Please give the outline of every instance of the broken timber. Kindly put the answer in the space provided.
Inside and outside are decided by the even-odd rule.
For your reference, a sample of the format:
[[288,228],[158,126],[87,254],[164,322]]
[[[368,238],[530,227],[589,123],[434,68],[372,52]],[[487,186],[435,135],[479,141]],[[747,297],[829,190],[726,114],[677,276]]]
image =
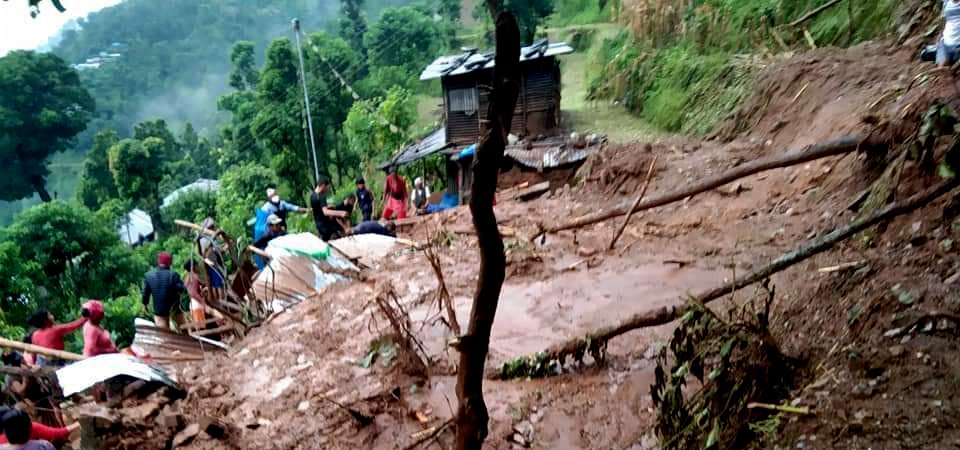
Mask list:
[[80,361],[86,359],[83,355],[64,351],[51,349],[40,346],[11,340],[4,338],[0,338],[0,348],[5,348],[27,352],[67,361]]
[[[948,180],[897,203],[891,204],[886,207],[823,236],[812,240],[790,252],[786,253],[764,266],[746,275],[690,298],[693,303],[705,304],[752,284],[767,278],[793,265],[831,248],[835,245],[874,225],[913,211],[948,193],[960,185],[960,177],[954,177]],[[634,315],[619,323],[593,330],[584,336],[575,338],[551,347],[544,352],[549,360],[559,360],[562,364],[565,357],[581,352],[585,345],[601,345],[610,339],[635,329],[663,325],[671,322],[677,319],[686,306],[681,304],[661,308]]]
[[[887,140],[881,135],[886,133],[870,133],[866,135],[847,136],[823,143],[815,144],[777,156],[759,159],[737,166],[732,169],[676,191],[665,193],[639,203],[633,212],[638,212],[669,204],[700,193],[714,189],[736,180],[767,170],[795,165],[831,156],[839,155],[859,150],[867,151],[888,146]],[[565,230],[579,228],[628,214],[631,205],[621,205],[610,210],[580,217],[567,222],[549,226],[540,225],[539,230],[533,237],[534,239],[546,233],[554,233]]]

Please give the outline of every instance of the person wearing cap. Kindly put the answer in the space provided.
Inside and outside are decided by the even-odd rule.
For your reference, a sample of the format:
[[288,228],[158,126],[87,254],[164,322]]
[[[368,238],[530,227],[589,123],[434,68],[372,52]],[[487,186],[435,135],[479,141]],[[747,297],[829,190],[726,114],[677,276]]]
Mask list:
[[269,214],[275,214],[281,221],[281,225],[286,229],[286,217],[289,212],[307,213],[308,209],[292,204],[281,199],[275,188],[267,188],[267,202],[262,206],[262,210]]
[[285,235],[286,232],[282,226],[282,221],[275,214],[271,214],[267,219],[268,227],[267,231],[258,239],[253,244],[253,246],[261,250],[265,250],[269,242],[277,237]]
[[364,178],[361,177],[356,180],[356,189],[355,194],[358,206],[361,212],[363,222],[364,221],[370,221],[372,217],[374,206],[374,198],[372,192],[367,189]]
[[425,186],[424,180],[421,176],[414,179],[414,188],[411,197],[411,204],[414,210],[418,213],[422,213],[427,207],[430,194],[429,188]]
[[330,184],[328,179],[321,177],[316,184],[313,194],[311,194],[310,202],[318,235],[322,240],[327,241],[336,237],[342,233],[342,227],[337,223],[335,218],[347,218],[347,213],[328,206],[327,201],[327,195],[330,189]]
[[386,220],[407,218],[407,202],[409,197],[405,179],[397,173],[397,167],[392,165],[389,169],[389,174],[386,179],[384,194],[384,209],[382,218]]
[[100,324],[105,316],[104,308],[102,302],[95,300],[89,300],[82,306],[82,316],[89,320],[83,325],[83,336],[84,340],[83,355],[89,357],[105,354],[117,353],[118,351],[109,334]]
[[[203,231],[197,239],[197,243],[199,252],[204,261],[204,266],[207,273],[207,278],[210,288],[210,293],[214,301],[219,301],[225,297],[225,274],[221,271],[225,270],[225,265],[223,253],[216,239],[224,236],[224,232],[217,227],[215,220],[211,217],[207,217],[201,224]],[[207,261],[212,262],[213,266],[207,263]]]
[[[55,324],[54,317],[48,310],[42,309],[33,313],[28,321],[31,326],[37,328],[32,335],[32,344],[50,349],[63,351],[65,347],[64,341],[65,336],[78,330],[86,323],[87,318],[83,317],[71,322],[63,324]],[[41,355],[37,355],[37,365],[41,367],[58,366],[62,365],[62,361],[58,360],[52,360],[47,357]]]
[[183,314],[180,310],[180,296],[186,289],[184,283],[176,272],[171,270],[173,259],[171,253],[161,251],[157,258],[157,267],[145,274],[142,292],[142,304],[145,311],[153,297],[153,315],[156,326],[163,329],[170,329],[170,318],[172,312],[178,324],[183,324]]

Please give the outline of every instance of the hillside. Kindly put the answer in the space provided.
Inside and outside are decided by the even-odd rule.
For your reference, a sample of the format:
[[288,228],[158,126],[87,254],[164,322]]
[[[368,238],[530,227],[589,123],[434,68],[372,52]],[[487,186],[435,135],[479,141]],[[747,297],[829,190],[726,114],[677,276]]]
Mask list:
[[[243,40],[254,42],[260,62],[270,40],[280,37],[292,37],[290,20],[295,17],[300,19],[305,32],[337,29],[335,19],[340,7],[338,0],[220,1],[173,0],[160,2],[145,0],[128,0],[116,6],[91,14],[78,30],[67,30],[53,51],[70,63],[81,64],[91,58],[99,58],[101,52],[120,56],[105,59],[98,67],[89,67],[81,71],[83,80],[96,98],[100,117],[89,126],[90,130],[112,128],[124,135],[130,133],[135,123],[161,117],[178,128],[189,121],[203,135],[215,134],[224,116],[217,111],[217,98],[228,90],[227,77],[230,69],[229,50],[235,42]],[[364,1],[366,13],[373,20],[386,5],[405,3],[403,0]],[[86,149],[93,135],[89,133],[82,138],[77,148]]]

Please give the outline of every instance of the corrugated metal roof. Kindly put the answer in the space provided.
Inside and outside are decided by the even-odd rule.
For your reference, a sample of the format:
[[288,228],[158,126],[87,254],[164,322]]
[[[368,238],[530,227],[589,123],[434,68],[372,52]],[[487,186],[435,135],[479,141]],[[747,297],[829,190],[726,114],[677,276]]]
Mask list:
[[197,190],[209,192],[216,192],[219,187],[219,180],[203,179],[201,178],[194,182],[181,187],[173,191],[163,198],[161,208],[165,208],[178,199],[180,196],[185,194],[190,191]]
[[509,157],[524,166],[538,170],[554,168],[583,161],[591,154],[600,149],[606,137],[598,137],[594,144],[581,148],[577,148],[567,141],[566,137],[560,136],[532,142],[521,141],[506,148],[505,156]]
[[441,127],[428,135],[418,142],[405,147],[392,158],[378,167],[384,169],[393,165],[403,165],[420,159],[440,151],[448,147],[445,127]]
[[161,365],[165,365],[181,361],[198,360],[204,359],[208,354],[222,352],[226,349],[222,343],[214,343],[209,340],[201,339],[158,328],[149,323],[138,320],[135,324],[136,333],[131,347],[138,354],[149,360],[154,360]]
[[[459,75],[482,69],[494,68],[494,53],[478,53],[474,51],[469,51],[457,55],[441,56],[424,69],[420,76],[420,80],[424,81],[449,76]],[[552,43],[541,41],[529,46],[521,48],[520,62],[541,58],[572,53],[574,49],[565,42]]]

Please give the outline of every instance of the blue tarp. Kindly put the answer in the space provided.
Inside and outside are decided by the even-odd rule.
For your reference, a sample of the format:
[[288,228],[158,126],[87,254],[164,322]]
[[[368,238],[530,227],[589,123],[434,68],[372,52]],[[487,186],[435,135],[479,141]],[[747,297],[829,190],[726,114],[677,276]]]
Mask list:
[[460,152],[457,159],[462,158],[473,156],[475,155],[476,148],[476,144],[471,144],[471,145],[467,147],[460,151]]
[[429,214],[440,212],[458,206],[459,200],[457,195],[445,192],[439,204],[432,204],[428,205],[425,211],[428,215]]

